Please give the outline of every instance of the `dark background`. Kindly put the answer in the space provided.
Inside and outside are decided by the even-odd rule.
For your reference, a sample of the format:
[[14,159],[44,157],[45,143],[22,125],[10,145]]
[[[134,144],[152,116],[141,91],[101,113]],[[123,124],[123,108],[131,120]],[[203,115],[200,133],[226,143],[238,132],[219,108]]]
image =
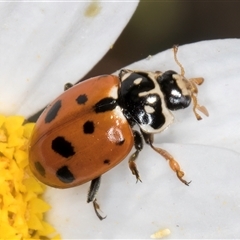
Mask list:
[[129,64],[160,52],[170,48],[175,44],[181,45],[194,42],[205,40],[227,38],[240,38],[240,1],[169,1],[145,1],[140,2],[132,18],[114,45],[114,46],[92,70],[83,79],[103,74],[109,74]]

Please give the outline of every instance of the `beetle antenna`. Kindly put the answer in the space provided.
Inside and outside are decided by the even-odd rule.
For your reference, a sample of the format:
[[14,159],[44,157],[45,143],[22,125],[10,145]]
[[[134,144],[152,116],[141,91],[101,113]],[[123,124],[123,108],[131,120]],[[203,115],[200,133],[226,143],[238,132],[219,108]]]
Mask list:
[[181,76],[184,76],[185,75],[185,71],[181,63],[178,61],[177,56],[178,49],[178,45],[174,45],[173,47],[174,55],[174,59],[178,66],[180,67],[181,71]]

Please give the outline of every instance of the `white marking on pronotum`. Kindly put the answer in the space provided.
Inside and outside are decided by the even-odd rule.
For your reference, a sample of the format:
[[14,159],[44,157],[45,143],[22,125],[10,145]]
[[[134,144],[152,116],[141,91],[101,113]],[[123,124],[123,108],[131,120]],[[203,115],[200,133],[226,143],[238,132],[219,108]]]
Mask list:
[[150,106],[146,105],[147,106],[144,106],[145,111],[150,114],[155,112],[154,108]]
[[143,78],[138,78],[134,80],[134,84],[137,85],[139,85],[141,83],[142,79]]
[[121,78],[121,81],[123,81],[127,79],[132,73],[131,71],[129,72],[124,72],[124,73]]
[[[144,97],[144,96],[148,97],[150,94],[157,95],[160,97],[162,113],[158,113],[161,114],[163,114],[165,118],[165,122],[164,123],[159,129],[155,129],[153,128],[148,124],[140,124],[141,129],[145,132],[150,133],[157,133],[162,131],[168,127],[173,121],[174,119],[174,117],[170,110],[168,109],[166,105],[164,96],[161,90],[159,85],[156,80],[157,76],[155,75],[158,73],[151,72],[147,72],[148,76],[152,81],[154,84],[154,88],[149,91],[139,93],[139,97]],[[151,99],[148,101],[152,101],[155,99],[150,97],[149,99]],[[160,72],[159,74],[161,74]]]
[[155,104],[153,103],[157,102],[157,98],[156,95],[151,95],[153,96],[149,96],[147,100],[148,103],[151,104]]
[[172,75],[173,77],[176,81],[176,83],[181,90],[183,95],[185,96],[187,95],[191,95],[191,94],[188,89],[187,86],[188,84],[189,86],[189,83],[187,79],[186,79],[182,76],[178,74],[174,74]]

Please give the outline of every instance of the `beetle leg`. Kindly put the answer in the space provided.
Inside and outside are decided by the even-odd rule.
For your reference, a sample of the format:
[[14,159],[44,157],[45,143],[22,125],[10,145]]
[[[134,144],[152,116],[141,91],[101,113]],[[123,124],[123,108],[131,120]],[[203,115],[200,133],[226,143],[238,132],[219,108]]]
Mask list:
[[153,150],[154,150],[162,156],[168,161],[171,168],[176,174],[179,180],[185,184],[185,185],[189,186],[189,185],[191,182],[192,181],[188,182],[187,181],[183,179],[184,173],[180,168],[180,165],[178,163],[170,153],[165,150],[161,148],[156,148],[158,147],[153,146],[153,134],[149,134],[142,132],[142,133],[147,144],[149,144]]
[[140,151],[141,151],[143,147],[143,143],[141,135],[138,131],[135,131],[133,132],[134,136],[134,144],[136,151],[130,156],[129,160],[128,164],[129,162],[129,167],[132,172],[132,174],[136,176],[137,182],[139,181],[141,182],[140,176],[135,162],[138,156]]
[[204,115],[209,116],[209,114],[207,110],[204,106],[200,106],[198,103],[197,98],[198,90],[196,85],[201,85],[204,81],[204,79],[199,77],[200,78],[195,78],[189,79],[190,86],[191,96],[191,97],[193,101],[193,111],[198,121],[202,119],[200,115],[196,112],[196,109],[204,114]]
[[97,202],[96,195],[98,191],[100,186],[101,176],[100,176],[96,178],[91,181],[91,183],[88,194],[87,200],[88,204],[89,202],[93,202],[93,204],[94,210],[97,216],[100,220],[102,220],[106,218],[106,217],[107,216],[103,217],[100,215],[98,210],[100,210],[99,204]]

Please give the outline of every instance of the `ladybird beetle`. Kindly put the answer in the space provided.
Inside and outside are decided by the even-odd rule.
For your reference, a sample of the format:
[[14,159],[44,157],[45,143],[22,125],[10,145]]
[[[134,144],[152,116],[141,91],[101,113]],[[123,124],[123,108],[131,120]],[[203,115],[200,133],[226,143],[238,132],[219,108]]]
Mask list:
[[[201,119],[196,109],[209,116],[205,107],[198,105],[197,98],[197,86],[204,82],[202,78],[185,79],[184,74],[184,69],[177,59],[177,46],[174,46],[174,59],[181,69],[181,75],[173,71],[159,72],[149,72],[121,69],[119,76],[105,75],[92,78],[79,83],[73,86],[69,85],[67,90],[46,107],[36,123],[30,142],[29,155],[31,170],[38,179],[45,184],[57,188],[70,188],[91,181],[87,202],[93,202],[94,209],[100,220],[105,219],[98,212],[99,206],[96,200],[96,195],[100,185],[101,175],[120,163],[129,153],[134,146],[135,152],[129,157],[129,167],[136,179],[141,181],[135,161],[143,147],[143,140],[168,161],[170,166],[182,183],[189,185],[187,181],[183,179],[184,174],[177,162],[167,151],[153,146],[153,135],[162,131],[170,125],[174,118],[171,111],[187,108],[193,101],[193,110],[197,120]],[[138,131],[132,128],[136,125],[140,127]]]

